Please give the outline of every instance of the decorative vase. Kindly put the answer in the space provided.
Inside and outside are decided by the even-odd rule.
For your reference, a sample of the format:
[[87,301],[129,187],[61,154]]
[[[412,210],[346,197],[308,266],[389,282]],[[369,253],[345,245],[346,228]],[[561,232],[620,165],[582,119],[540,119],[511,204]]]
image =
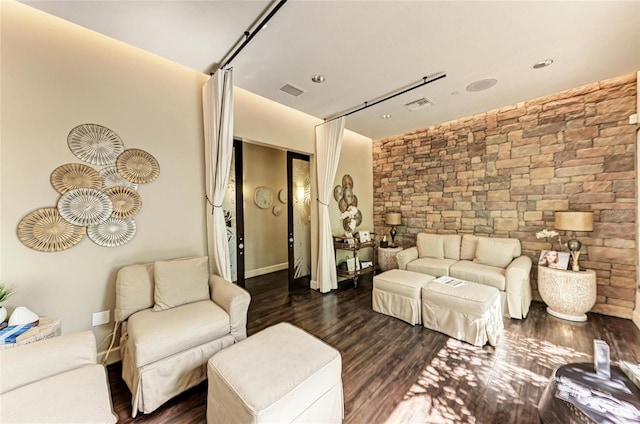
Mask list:
[[7,311],[5,307],[4,306],[0,306],[0,323],[4,322],[6,319],[7,315]]

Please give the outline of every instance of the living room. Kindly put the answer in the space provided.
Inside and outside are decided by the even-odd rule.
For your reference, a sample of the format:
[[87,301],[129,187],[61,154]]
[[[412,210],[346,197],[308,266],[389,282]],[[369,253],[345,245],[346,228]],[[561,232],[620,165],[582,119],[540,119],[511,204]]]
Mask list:
[[[2,93],[0,277],[17,288],[6,307],[25,305],[42,316],[58,316],[65,334],[92,329],[98,342],[108,337],[114,324],[92,327],[91,318],[95,311],[114,311],[116,272],[125,265],[179,257],[204,255],[206,251],[205,194],[203,149],[202,86],[210,76],[15,2],[2,2]],[[598,272],[598,298],[592,312],[640,323],[637,263],[637,125],[628,121],[639,110],[637,69],[600,81],[451,121],[375,140],[346,129],[336,182],[348,173],[356,180],[358,197],[364,206],[361,228],[387,235],[390,228],[383,223],[387,211],[402,213],[397,239],[401,246],[412,246],[418,232],[469,233],[520,239],[524,254],[536,260],[541,250],[553,247],[550,241],[536,238],[536,231],[553,228],[555,210],[593,210],[595,230],[580,237],[588,253],[580,257],[580,265]],[[144,203],[137,217],[137,233],[131,242],[117,248],[105,248],[84,240],[72,249],[45,254],[25,247],[15,234],[18,223],[30,211],[55,204],[59,196],[49,182],[51,171],[63,164],[77,161],[67,147],[67,134],[83,122],[103,125],[120,134],[127,148],[140,148],[153,154],[161,167],[158,179],[139,188]],[[315,152],[315,127],[323,121],[235,86],[234,133],[236,137],[311,155]],[[334,235],[344,233],[337,206],[329,209]],[[539,300],[535,271],[530,278],[535,300]],[[120,354],[116,346],[109,362],[117,361]],[[576,123],[576,116],[584,117],[583,124]],[[317,230],[317,216],[311,219]]]

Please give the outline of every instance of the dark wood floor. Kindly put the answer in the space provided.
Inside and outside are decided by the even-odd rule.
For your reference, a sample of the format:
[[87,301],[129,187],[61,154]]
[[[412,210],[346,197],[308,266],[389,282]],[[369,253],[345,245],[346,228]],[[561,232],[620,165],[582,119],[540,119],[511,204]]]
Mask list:
[[[537,403],[554,368],[565,363],[592,361],[592,343],[594,338],[604,339],[611,347],[611,361],[626,360],[640,362],[640,332],[631,321],[597,314],[590,314],[587,323],[577,323],[561,320],[546,314],[543,304],[534,302],[529,316],[524,320],[505,320],[505,329],[496,347],[476,348],[420,326],[413,327],[399,320],[373,312],[371,308],[371,277],[360,279],[357,290],[344,283],[339,290],[324,295],[307,288],[287,293],[286,271],[247,280],[247,290],[253,295],[248,318],[248,334],[253,334],[271,325],[284,321],[297,325],[338,349],[342,353],[345,412],[345,423],[538,423]],[[205,423],[206,382],[173,399],[151,414],[130,418],[130,394],[121,379],[119,363],[108,367],[114,407],[122,423]]]

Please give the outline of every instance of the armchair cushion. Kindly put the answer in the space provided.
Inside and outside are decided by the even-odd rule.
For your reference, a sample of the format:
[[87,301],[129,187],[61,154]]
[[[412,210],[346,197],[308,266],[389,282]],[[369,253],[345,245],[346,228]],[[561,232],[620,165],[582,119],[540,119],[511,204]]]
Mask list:
[[136,367],[140,367],[219,338],[230,333],[229,315],[220,307],[210,300],[206,300],[182,305],[165,311],[157,312],[147,309],[134,314],[129,318],[127,328],[133,357]]
[[458,261],[451,259],[435,259],[426,257],[422,257],[410,262],[406,267],[406,270],[426,274],[432,275],[437,277],[442,276],[448,276],[450,267]]
[[138,311],[154,307],[154,270],[153,263],[131,265],[121,268],[117,274],[115,320],[121,322],[125,321],[129,316]]
[[494,287],[503,292],[505,291],[506,287],[505,269],[470,261],[459,261],[450,267],[450,276],[464,280],[475,282],[485,285]]
[[162,261],[156,261],[154,265],[154,273],[155,285],[154,298],[155,304],[152,311],[163,311],[178,306],[203,300],[209,299],[209,289],[208,282],[209,276],[208,261],[208,257],[198,257],[178,260]]

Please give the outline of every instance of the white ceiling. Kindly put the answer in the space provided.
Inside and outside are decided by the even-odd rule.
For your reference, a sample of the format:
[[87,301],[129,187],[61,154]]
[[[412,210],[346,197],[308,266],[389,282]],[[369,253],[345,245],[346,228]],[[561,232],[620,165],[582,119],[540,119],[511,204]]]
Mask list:
[[[349,116],[346,128],[375,139],[395,135],[616,76],[640,70],[640,1],[370,1],[366,0],[318,1],[289,0],[233,61],[235,85],[319,118],[332,117],[421,82],[423,77],[445,72],[445,78]],[[213,71],[247,30],[251,30],[276,3],[266,1],[90,1],[28,0],[23,3],[205,73]],[[464,90],[469,83],[484,78],[496,78],[499,82],[487,91],[471,92]],[[425,96],[433,102],[433,106],[410,112],[403,105]],[[294,98],[278,89],[287,82],[307,91]],[[555,60],[552,66],[538,70],[531,69],[534,63],[548,58]],[[313,74],[322,74],[327,78],[323,84],[315,84],[310,79]],[[381,114],[392,114],[391,119],[381,120]]]

